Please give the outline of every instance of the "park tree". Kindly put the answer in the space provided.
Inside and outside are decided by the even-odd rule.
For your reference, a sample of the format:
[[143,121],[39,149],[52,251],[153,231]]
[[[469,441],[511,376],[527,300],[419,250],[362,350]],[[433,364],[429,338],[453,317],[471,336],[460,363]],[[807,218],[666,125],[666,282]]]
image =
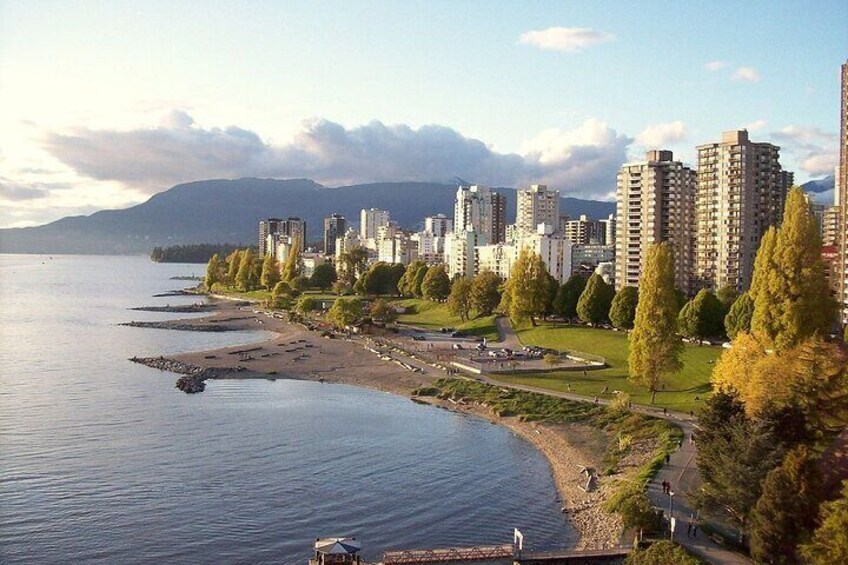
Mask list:
[[751,330],[766,337],[775,348],[780,350],[793,347],[816,333],[825,335],[835,319],[835,303],[831,297],[821,254],[821,239],[819,229],[804,192],[799,187],[793,187],[787,196],[782,224],[776,232],[770,229],[763,238],[755,264],[751,291],[755,305]]
[[297,312],[303,315],[305,315],[315,310],[316,308],[316,301],[312,297],[304,295],[299,298],[296,307]]
[[796,549],[800,542],[808,538],[815,528],[819,503],[821,499],[821,477],[814,454],[805,446],[801,446],[787,453],[781,465],[769,472],[762,484],[762,494],[751,512],[749,529],[751,554],[758,562],[780,564],[798,564]]
[[605,282],[599,273],[593,273],[588,280],[584,289],[580,296],[577,305],[577,313],[580,319],[586,323],[594,325],[599,324],[608,319],[612,301],[615,293],[613,288]]
[[399,290],[400,281],[405,274],[406,268],[403,264],[396,263],[391,265],[390,270],[386,284],[384,294],[389,295],[401,294]]
[[390,264],[378,261],[372,264],[367,271],[365,271],[354,286],[354,290],[359,294],[369,294],[373,295],[392,294],[396,292],[397,286],[396,272]]
[[309,280],[309,285],[314,288],[318,288],[323,292],[330,288],[337,279],[337,274],[335,269],[331,263],[322,263],[316,266]]
[[424,297],[422,286],[423,282],[429,271],[429,267],[423,265],[418,268],[412,281],[412,285],[411,287],[412,293],[415,297],[420,298]]
[[327,313],[327,320],[337,328],[344,328],[353,323],[361,317],[363,309],[363,303],[361,299],[355,298],[337,298]]
[[393,322],[397,319],[397,313],[389,302],[381,298],[380,298],[371,303],[369,311],[372,319],[375,323],[382,324],[384,325]]
[[471,307],[471,296],[472,282],[465,277],[457,277],[453,282],[451,286],[451,290],[447,300],[447,307],[450,314],[459,317],[463,323],[468,320]]
[[425,299],[433,301],[441,301],[446,299],[449,295],[451,291],[451,282],[444,267],[440,265],[434,265],[427,270],[426,274],[421,283],[421,293]]
[[285,281],[290,282],[299,277],[302,272],[302,255],[301,242],[299,238],[295,237],[290,245],[289,250],[282,268],[281,279]]
[[749,292],[744,292],[733,303],[724,319],[724,323],[725,331],[729,339],[734,340],[739,333],[751,331],[751,322],[754,310],[754,302]]
[[272,290],[281,279],[279,266],[275,258],[270,255],[266,255],[262,264],[262,269],[260,277],[260,285],[268,290]]
[[398,291],[402,296],[411,297],[416,295],[414,287],[416,277],[418,270],[422,267],[426,268],[426,264],[423,261],[415,260],[405,267],[403,275],[398,282]]
[[541,256],[524,246],[512,266],[509,278],[506,282],[502,304],[506,306],[506,310],[509,316],[518,322],[529,318],[532,325],[536,326],[536,318],[544,315],[548,308],[548,302],[550,294],[550,276]]
[[724,307],[717,297],[706,289],[701,289],[695,297],[685,305],[678,315],[678,328],[681,334],[687,337],[700,340],[710,337],[721,335],[723,329]]
[[495,273],[491,271],[483,271],[474,277],[471,284],[470,294],[471,306],[476,310],[478,315],[485,316],[490,316],[498,305],[501,297],[499,288],[502,283],[501,278]]
[[638,302],[638,292],[635,286],[623,286],[615,296],[612,301],[609,314],[609,318],[614,327],[621,329],[632,329],[635,319],[636,309]]
[[254,256],[251,249],[246,249],[241,255],[238,269],[235,280],[239,290],[243,292],[253,290],[255,286],[254,282],[253,271]]
[[368,250],[363,247],[359,246],[348,250],[342,253],[339,258],[338,271],[338,276],[348,287],[352,287],[361,275],[366,271],[368,263]]
[[336,280],[332,285],[332,289],[335,294],[339,296],[349,293],[351,289],[344,280]]
[[653,507],[645,492],[644,483],[634,479],[620,485],[604,504],[605,509],[609,512],[618,514],[622,521],[625,528],[629,529],[633,528],[643,530],[652,531],[660,529],[660,517]]
[[735,286],[731,285],[726,285],[717,290],[716,296],[723,306],[725,312],[727,312],[739,297],[740,295]]
[[800,551],[801,556],[812,565],[830,565],[838,563],[848,563],[848,481],[844,481],[840,499],[824,502],[819,509],[819,525],[809,542],[801,546]]
[[210,258],[207,264],[206,274],[204,279],[206,290],[211,291],[213,286],[219,282],[221,282],[222,274],[222,265],[217,253]]
[[624,565],[704,565],[703,561],[694,556],[689,554],[683,547],[669,540],[662,540],[651,543],[646,549],[636,549],[630,552],[625,560]]
[[633,330],[629,335],[629,372],[631,380],[648,388],[653,403],[665,376],[681,369],[680,355],[682,351],[682,344],[676,333],[677,319],[677,308],[675,303],[674,270],[672,252],[667,242],[649,246],[639,288],[639,296]]
[[227,283],[231,285],[235,285],[238,271],[241,262],[242,250],[236,249],[228,255],[226,259],[227,271]]
[[564,283],[557,290],[553,305],[553,310],[555,314],[567,320],[577,318],[577,305],[580,297],[586,286],[586,278],[575,273]]
[[708,399],[699,421],[699,431],[696,437],[697,449],[697,463],[702,479],[702,486],[698,495],[699,506],[706,509],[723,508],[738,526],[746,529],[751,511],[760,497],[762,481],[770,471],[780,464],[783,454],[783,445],[769,422],[746,418],[743,406],[735,396],[722,392],[717,392]]

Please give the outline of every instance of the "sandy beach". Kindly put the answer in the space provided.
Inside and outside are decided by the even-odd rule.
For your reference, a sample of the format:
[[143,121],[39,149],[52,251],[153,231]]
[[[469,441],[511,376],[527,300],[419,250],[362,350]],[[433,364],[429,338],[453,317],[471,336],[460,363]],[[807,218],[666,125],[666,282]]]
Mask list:
[[[227,330],[265,330],[274,334],[271,339],[257,343],[172,356],[175,361],[204,368],[231,369],[225,378],[289,378],[355,385],[413,398],[413,391],[446,376],[445,371],[424,362],[394,353],[390,355],[374,353],[375,345],[368,337],[355,336],[350,339],[322,337],[321,333],[268,315],[257,307],[230,301],[212,299],[214,314],[201,318],[173,320],[166,323],[184,331],[210,325],[225,326]],[[633,449],[621,466],[622,472],[614,477],[600,477],[594,489],[585,490],[587,479],[584,467],[601,468],[601,458],[607,441],[602,431],[577,424],[553,425],[524,422],[515,417],[499,417],[486,407],[473,404],[456,404],[429,397],[415,399],[448,409],[471,413],[507,427],[537,447],[549,461],[564,513],[578,534],[577,549],[588,549],[608,547],[620,544],[622,529],[620,521],[603,510],[601,504],[609,494],[613,481],[627,476],[647,459],[650,447]]]

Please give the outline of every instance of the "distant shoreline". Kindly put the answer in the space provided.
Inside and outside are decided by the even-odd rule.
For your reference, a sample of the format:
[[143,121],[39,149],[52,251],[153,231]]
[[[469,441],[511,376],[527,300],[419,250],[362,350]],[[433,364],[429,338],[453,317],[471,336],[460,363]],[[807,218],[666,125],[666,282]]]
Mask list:
[[575,549],[603,548],[619,544],[623,527],[618,518],[605,512],[601,506],[608,494],[612,480],[601,476],[597,490],[586,492],[580,487],[587,481],[581,471],[584,466],[601,467],[601,455],[590,447],[592,434],[600,433],[579,425],[552,425],[524,422],[515,417],[499,417],[487,408],[476,404],[454,404],[431,397],[416,397],[412,392],[419,387],[431,385],[446,374],[418,360],[402,359],[405,363],[420,368],[423,372],[412,372],[394,361],[385,360],[365,347],[369,344],[361,337],[351,341],[324,338],[299,326],[252,311],[255,307],[211,296],[210,301],[215,307],[211,315],[200,318],[174,320],[158,324],[160,328],[170,325],[179,330],[204,331],[203,327],[218,326],[226,320],[227,331],[260,330],[272,332],[275,336],[255,343],[176,355],[163,359],[180,364],[214,370],[212,379],[272,379],[283,378],[352,385],[390,393],[453,411],[470,414],[504,426],[536,447],[548,460],[566,520],[576,532]]

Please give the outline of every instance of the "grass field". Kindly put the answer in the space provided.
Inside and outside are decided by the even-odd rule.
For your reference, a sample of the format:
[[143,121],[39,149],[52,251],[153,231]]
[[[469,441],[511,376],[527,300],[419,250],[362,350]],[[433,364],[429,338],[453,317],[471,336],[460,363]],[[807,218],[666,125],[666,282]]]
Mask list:
[[[528,324],[517,328],[518,337],[526,345],[537,345],[560,350],[573,350],[604,356],[609,368],[591,371],[585,376],[580,372],[557,372],[497,377],[505,382],[542,387],[562,391],[570,391],[579,394],[612,398],[612,392],[602,395],[603,387],[628,393],[636,404],[650,404],[650,394],[647,389],[629,382],[627,364],[628,346],[627,333],[579,326],[556,325],[544,323],[534,328]],[[657,393],[656,406],[684,412],[698,409],[710,392],[709,377],[715,362],[723,351],[720,347],[685,345],[682,356],[683,368],[677,373],[667,378],[665,390]]]
[[413,309],[411,313],[402,315],[398,318],[398,322],[437,330],[443,327],[451,327],[463,330],[473,335],[483,336],[491,340],[498,340],[498,334],[494,322],[495,316],[481,317],[462,323],[459,317],[455,317],[450,314],[445,304],[419,299],[407,299],[397,301],[396,304]]

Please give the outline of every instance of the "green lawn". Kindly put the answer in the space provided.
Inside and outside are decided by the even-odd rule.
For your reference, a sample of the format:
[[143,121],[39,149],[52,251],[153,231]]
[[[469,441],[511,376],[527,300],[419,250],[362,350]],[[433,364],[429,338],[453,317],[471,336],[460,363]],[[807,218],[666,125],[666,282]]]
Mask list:
[[498,340],[498,334],[494,322],[495,316],[481,317],[462,323],[459,317],[455,317],[450,314],[445,304],[419,299],[406,299],[395,302],[399,305],[413,309],[411,313],[400,315],[398,322],[437,330],[443,327],[451,327],[463,330],[473,335],[483,336],[491,340]]
[[[545,323],[534,328],[529,325],[516,328],[520,339],[525,345],[537,345],[554,349],[580,351],[605,357],[609,368],[591,371],[585,376],[580,372],[570,372],[566,371],[497,377],[502,381],[566,391],[569,384],[573,393],[611,398],[613,394],[601,395],[601,391],[608,385],[610,391],[617,390],[627,392],[636,404],[650,404],[650,395],[646,388],[629,383],[627,365],[628,346],[627,333],[579,326],[556,325]],[[658,392],[656,406],[686,412],[698,409],[710,392],[709,377],[713,367],[711,363],[718,359],[722,351],[721,347],[685,345],[682,357],[683,368],[677,373],[667,378],[665,391]]]

